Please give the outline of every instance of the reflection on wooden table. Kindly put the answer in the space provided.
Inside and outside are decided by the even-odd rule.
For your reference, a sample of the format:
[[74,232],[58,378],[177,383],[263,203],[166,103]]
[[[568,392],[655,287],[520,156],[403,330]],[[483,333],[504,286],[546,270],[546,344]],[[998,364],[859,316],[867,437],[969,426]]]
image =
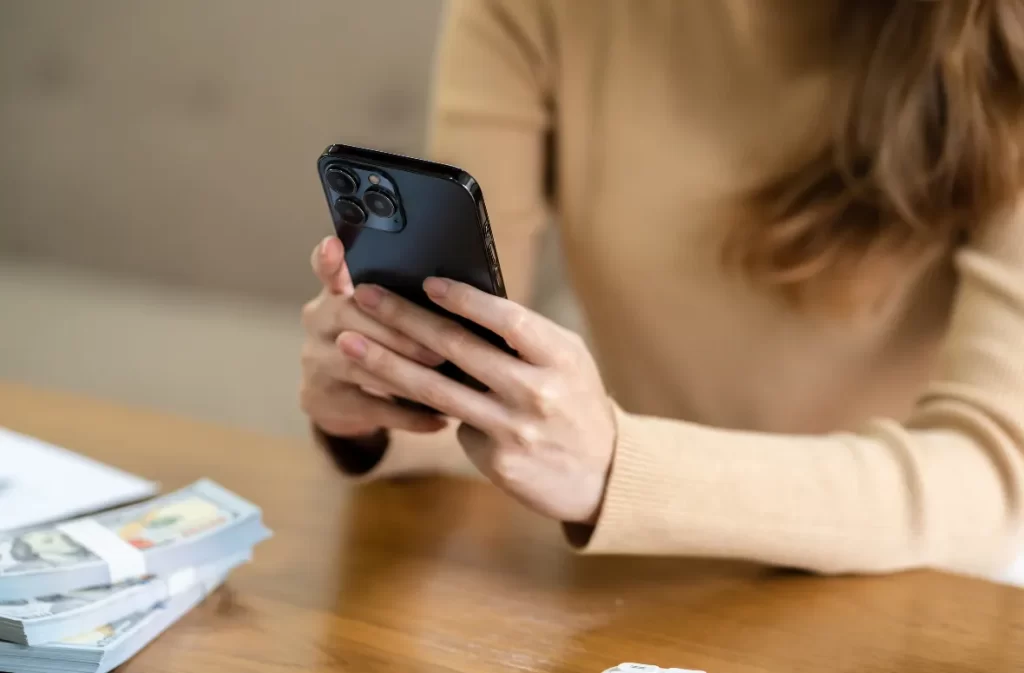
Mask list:
[[121,669],[124,673],[349,671],[482,673],[492,671],[598,673],[625,660],[703,670],[713,673],[910,673],[1011,673],[1024,663],[1024,591],[965,578],[925,572],[874,578],[822,578],[742,564],[699,560],[576,557],[564,547],[556,526],[525,511],[483,483],[438,478],[353,487],[343,483],[325,456],[301,441],[273,439],[65,395],[0,384],[0,423],[162,482],[167,491],[205,475],[261,505],[276,536],[257,550],[255,563],[236,572],[225,587]]

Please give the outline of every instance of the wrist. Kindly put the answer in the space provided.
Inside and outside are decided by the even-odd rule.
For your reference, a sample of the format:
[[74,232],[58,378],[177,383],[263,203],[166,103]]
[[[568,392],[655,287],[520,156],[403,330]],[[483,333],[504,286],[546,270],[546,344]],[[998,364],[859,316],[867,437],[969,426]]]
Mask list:
[[353,436],[339,436],[329,434],[314,425],[313,430],[319,442],[328,452],[339,469],[347,474],[355,476],[365,474],[371,470],[380,462],[387,450],[390,440],[390,433],[385,429],[381,428],[370,433]]

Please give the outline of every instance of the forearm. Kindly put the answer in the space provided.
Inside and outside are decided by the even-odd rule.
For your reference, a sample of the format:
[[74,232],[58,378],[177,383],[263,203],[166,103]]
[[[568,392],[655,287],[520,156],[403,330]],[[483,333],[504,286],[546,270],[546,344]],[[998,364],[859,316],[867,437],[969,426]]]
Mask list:
[[618,444],[600,521],[582,548],[591,552],[691,554],[739,557],[827,572],[871,572],[925,566],[1001,577],[1024,551],[1024,351],[1019,347],[1024,329],[1024,208],[1023,204],[957,256],[960,285],[944,343],[931,379],[907,422],[875,419],[855,433],[808,436],[726,431],[673,420],[647,418],[620,412]]
[[992,575],[1008,567],[1020,538],[1021,458],[1010,437],[995,427],[976,427],[973,432],[949,429],[962,409],[937,409],[927,429],[907,429],[890,422],[875,422],[861,433],[820,436],[790,436],[724,431],[676,421],[643,417],[619,412],[619,443],[600,518],[594,529],[568,528],[570,538],[586,553],[712,556],[738,558],[823,572],[882,572],[924,566]]

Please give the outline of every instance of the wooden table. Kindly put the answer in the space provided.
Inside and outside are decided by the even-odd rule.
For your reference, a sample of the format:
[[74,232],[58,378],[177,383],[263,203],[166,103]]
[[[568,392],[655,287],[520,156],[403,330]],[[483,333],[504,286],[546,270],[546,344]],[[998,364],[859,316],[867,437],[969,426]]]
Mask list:
[[927,571],[890,577],[826,579],[733,563],[576,557],[565,548],[556,526],[528,513],[484,484],[451,480],[420,480],[355,487],[345,484],[326,457],[308,444],[265,437],[70,396],[0,384],[0,425],[41,437],[177,488],[206,475],[260,504],[276,537],[258,548],[254,563],[234,573],[225,587],[119,670],[125,673],[294,673],[300,671],[488,673],[492,671],[597,673],[624,660],[705,670],[711,673],[1007,673],[1024,671],[1024,591]]

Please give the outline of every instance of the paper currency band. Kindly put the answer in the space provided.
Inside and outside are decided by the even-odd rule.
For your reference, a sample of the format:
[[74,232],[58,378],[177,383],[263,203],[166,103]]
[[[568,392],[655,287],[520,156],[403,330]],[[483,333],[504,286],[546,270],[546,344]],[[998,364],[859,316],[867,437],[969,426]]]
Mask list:
[[103,560],[108,566],[111,584],[147,575],[144,553],[123,540],[115,533],[92,519],[62,523],[57,526],[58,530]]
[[199,577],[195,568],[189,567],[175,572],[167,578],[167,594],[172,597],[189,590],[199,583]]

